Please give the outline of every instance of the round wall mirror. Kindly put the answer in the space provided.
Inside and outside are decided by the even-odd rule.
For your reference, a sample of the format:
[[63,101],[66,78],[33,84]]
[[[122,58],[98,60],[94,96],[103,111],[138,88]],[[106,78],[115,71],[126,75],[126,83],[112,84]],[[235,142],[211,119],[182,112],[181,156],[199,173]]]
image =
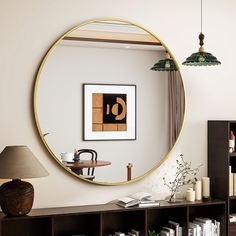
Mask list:
[[43,59],[37,74],[34,92],[34,112],[38,131],[47,149],[55,160],[67,171],[78,178],[92,183],[110,185],[122,184],[135,181],[146,175],[161,165],[175,144],[183,124],[185,108],[185,98],[183,82],[177,65],[172,54],[161,40],[144,28],[130,22],[114,19],[98,19],[81,24],[67,32],[54,43]]

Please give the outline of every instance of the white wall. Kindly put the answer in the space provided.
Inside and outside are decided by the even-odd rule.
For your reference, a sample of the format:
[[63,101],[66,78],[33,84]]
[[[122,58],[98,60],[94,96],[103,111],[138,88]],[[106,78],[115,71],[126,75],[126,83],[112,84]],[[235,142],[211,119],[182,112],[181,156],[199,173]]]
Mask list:
[[200,30],[199,7],[200,1],[181,0],[177,1],[139,0],[132,1],[121,0],[117,1],[105,0],[96,1],[88,0],[73,0],[69,1],[63,0],[52,1],[46,0],[37,1],[27,0],[16,1],[10,0],[0,0],[0,23],[1,33],[0,56],[0,105],[1,109],[0,122],[0,147],[1,151],[6,145],[21,144],[27,144],[51,174],[49,177],[31,180],[35,187],[35,199],[34,208],[58,206],[103,203],[118,197],[140,190],[154,190],[161,199],[169,192],[163,185],[161,177],[166,174],[170,175],[175,163],[175,158],[180,152],[184,153],[186,159],[192,161],[192,165],[204,164],[200,174],[205,176],[207,167],[207,119],[236,119],[235,98],[236,74],[234,70],[236,43],[235,45],[236,34],[234,24],[236,20],[236,2],[232,0],[210,0],[204,1],[204,31],[206,36],[205,45],[206,50],[211,52],[222,61],[222,65],[217,67],[196,68],[180,66],[185,81],[187,101],[186,117],[183,132],[175,149],[171,154],[169,159],[156,171],[140,181],[129,185],[112,187],[91,185],[78,180],[67,173],[52,160],[40,141],[34,122],[32,107],[32,92],[36,70],[42,57],[52,43],[65,31],[80,22],[91,19],[102,17],[115,17],[135,22],[149,29],[158,35],[168,46],[174,54],[180,64],[187,56],[198,48],[198,41],[197,37]]

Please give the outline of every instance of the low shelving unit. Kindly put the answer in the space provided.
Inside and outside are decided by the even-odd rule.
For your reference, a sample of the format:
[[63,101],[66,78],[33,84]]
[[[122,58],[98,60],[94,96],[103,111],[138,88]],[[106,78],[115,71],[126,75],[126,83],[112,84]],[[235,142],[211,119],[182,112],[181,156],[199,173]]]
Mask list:
[[179,223],[183,228],[183,235],[187,235],[188,223],[196,217],[206,217],[220,221],[221,227],[221,236],[226,235],[225,212],[226,212],[225,201],[216,200],[212,200],[208,202],[197,201],[192,203],[188,202],[174,203],[168,203],[164,201],[160,201],[160,206],[156,207],[142,208],[134,207],[126,209],[120,207],[115,204],[94,205],[86,206],[40,209],[32,210],[29,215],[18,217],[8,217],[1,213],[0,214],[0,236],[69,236],[83,234],[87,236],[104,236],[109,234],[113,234],[117,231],[123,232],[127,232],[133,229],[140,231],[143,236],[147,235],[148,230],[154,230],[158,232],[167,224],[168,220],[171,220]]

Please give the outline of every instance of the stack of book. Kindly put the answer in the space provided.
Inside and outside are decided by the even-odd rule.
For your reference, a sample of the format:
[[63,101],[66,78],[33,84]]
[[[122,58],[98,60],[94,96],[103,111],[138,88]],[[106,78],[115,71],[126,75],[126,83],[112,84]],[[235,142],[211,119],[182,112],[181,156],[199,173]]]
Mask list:
[[172,221],[169,220],[167,226],[163,227],[161,231],[160,232],[160,236],[181,236],[183,235],[182,230],[183,232],[181,225],[180,227],[179,223]]
[[208,236],[220,236],[220,222],[208,218],[198,217],[192,222],[190,222],[188,228],[188,236],[203,236],[201,235]]
[[143,192],[139,192],[130,196],[119,198],[116,203],[118,205],[122,207],[126,208],[134,206],[139,207],[146,207],[159,206],[160,204],[158,200],[153,200],[151,194]]
[[105,234],[105,236],[141,236],[141,232],[133,229],[131,231],[126,234],[127,233],[120,232],[116,232],[113,234]]

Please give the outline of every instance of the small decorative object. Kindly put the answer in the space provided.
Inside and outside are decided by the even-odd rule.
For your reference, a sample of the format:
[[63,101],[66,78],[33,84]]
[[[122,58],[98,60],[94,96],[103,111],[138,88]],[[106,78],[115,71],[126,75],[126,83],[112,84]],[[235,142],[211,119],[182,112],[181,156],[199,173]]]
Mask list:
[[158,61],[151,69],[151,70],[158,71],[176,71],[178,70],[176,65],[175,64],[174,60],[170,57],[169,53],[166,50],[166,58]]
[[167,182],[165,177],[163,177],[164,183],[164,185],[168,187],[171,192],[168,202],[176,202],[175,196],[176,194],[179,190],[179,188],[185,185],[187,185],[194,184],[197,180],[196,176],[199,171],[199,169],[201,166],[201,165],[196,168],[192,169],[191,168],[191,162],[189,163],[183,159],[183,154],[180,155],[180,160],[177,159],[176,161],[177,165],[177,169],[174,180],[173,181],[169,181]]
[[83,84],[84,98],[84,140],[136,140],[136,85],[123,85],[101,84]]
[[132,177],[132,170],[133,164],[132,163],[128,163],[127,167],[126,165],[127,169],[127,181],[130,181]]
[[0,178],[5,179],[12,179],[12,182],[7,182],[1,185],[0,190],[0,203],[3,213],[10,216],[19,216],[28,214],[31,210],[34,198],[34,191],[33,187],[30,183],[25,181],[21,181],[21,179],[34,178],[43,177],[49,175],[45,169],[29,149],[27,146],[7,146],[0,155]]
[[209,201],[211,197],[210,196],[210,178],[208,177],[202,177],[202,197],[203,201]]
[[231,153],[235,151],[235,136],[233,132],[234,131],[230,131],[229,146],[229,153]]
[[194,185],[195,192],[195,196],[196,200],[202,200],[202,181],[199,180],[198,179]]
[[192,66],[204,66],[217,65],[221,64],[221,62],[217,60],[217,58],[210,53],[206,52],[205,52],[203,47],[204,43],[203,41],[205,36],[204,35],[202,32],[202,0],[201,1],[201,32],[199,35],[200,45],[199,52],[194,53],[189,57],[182,63],[183,65]]
[[196,201],[195,200],[195,190],[194,192],[193,188],[189,188],[186,193],[186,200],[192,202]]

